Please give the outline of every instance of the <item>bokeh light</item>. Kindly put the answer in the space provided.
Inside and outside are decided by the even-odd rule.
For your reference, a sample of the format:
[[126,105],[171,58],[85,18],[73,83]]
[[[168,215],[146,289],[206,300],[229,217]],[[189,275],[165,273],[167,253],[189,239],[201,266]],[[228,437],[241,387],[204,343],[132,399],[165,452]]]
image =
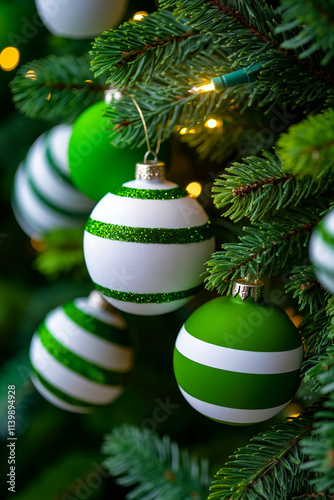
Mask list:
[[3,70],[7,71],[11,71],[16,68],[19,62],[20,58],[20,53],[18,49],[14,47],[9,46],[9,47],[4,48],[0,54],[0,65]]
[[201,194],[202,190],[202,185],[199,183],[195,181],[190,183],[189,183],[186,188],[186,190],[191,197],[196,198]]

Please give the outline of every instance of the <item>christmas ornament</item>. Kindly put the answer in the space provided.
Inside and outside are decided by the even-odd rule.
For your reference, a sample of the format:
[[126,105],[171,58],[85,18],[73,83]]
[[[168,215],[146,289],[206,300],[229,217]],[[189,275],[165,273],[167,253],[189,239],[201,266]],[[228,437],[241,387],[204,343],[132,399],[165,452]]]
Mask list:
[[61,36],[69,38],[91,38],[100,35],[102,32],[115,27],[120,23],[125,13],[127,6],[127,0],[69,0],[58,2],[50,2],[50,0],[36,0],[36,4],[37,10],[43,22],[49,31],[56,36]]
[[281,411],[291,400],[299,385],[299,370],[303,357],[303,347],[297,330],[286,314],[274,305],[262,301],[262,282],[256,281],[247,283],[243,280],[238,280],[233,290],[233,297],[219,297],[204,304],[191,315],[181,329],[177,338],[174,351],[174,370],[176,379],[182,394],[192,407],[207,417],[220,422],[232,424],[250,424],[267,420]]
[[322,285],[334,295],[334,209],[332,209],[319,223],[314,230],[310,240],[309,250],[311,262],[312,262],[316,276]]
[[[136,149],[124,148],[116,148],[110,143],[119,132],[110,130],[109,119],[103,116],[107,104],[103,101],[91,106],[81,114],[74,124],[69,144],[68,155],[70,172],[72,180],[79,190],[94,200],[98,201],[111,189],[133,178],[133,166],[139,156],[144,156],[147,150],[144,146]],[[161,156],[165,162],[169,160],[169,149],[162,147]]]
[[70,180],[67,159],[68,144],[71,131],[71,127],[66,125],[59,125],[39,137],[32,146],[25,160],[19,167],[15,177],[12,198],[12,207],[17,220],[22,229],[30,236],[42,235],[56,229],[74,227],[79,227],[83,224],[92,208],[94,203],[75,188]]
[[108,404],[115,400],[121,393],[133,364],[133,351],[124,319],[109,304],[104,301],[99,293],[95,291],[87,298],[79,298],[55,309],[49,313],[39,327],[32,340],[30,350],[30,358],[32,369],[31,379],[36,388],[45,399],[62,409],[79,413],[87,413],[99,406]]
[[210,257],[214,249],[214,240],[207,214],[197,201],[189,196],[185,191],[175,184],[165,180],[164,162],[145,162],[136,164],[136,180],[125,183],[104,196],[94,209],[86,225],[84,237],[84,254],[88,271],[95,286],[109,302],[119,309],[130,313],[142,315],[153,315],[166,313],[181,307],[200,290],[205,263]]

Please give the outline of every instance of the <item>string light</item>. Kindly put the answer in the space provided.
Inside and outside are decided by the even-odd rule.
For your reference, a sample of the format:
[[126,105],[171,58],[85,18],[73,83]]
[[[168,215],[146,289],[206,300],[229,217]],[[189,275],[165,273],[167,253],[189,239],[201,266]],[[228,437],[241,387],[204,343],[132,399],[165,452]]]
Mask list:
[[217,127],[218,123],[217,120],[216,120],[212,118],[212,119],[207,120],[205,123],[205,127],[212,129],[216,127]]
[[196,133],[195,129],[194,128],[188,129],[187,127],[183,127],[179,132],[180,135],[190,134],[188,133],[192,134]]
[[138,21],[143,19],[144,17],[148,16],[148,13],[145,11],[138,11],[138,12],[134,14],[133,19],[133,20]]
[[9,47],[4,48],[0,54],[0,64],[1,68],[5,71],[11,71],[16,68],[19,62],[20,58],[20,53],[18,49],[14,47],[9,46]]
[[26,73],[25,78],[28,78],[32,80],[36,80],[37,78],[36,72],[34,70],[30,70]]
[[196,198],[201,194],[202,190],[202,185],[199,183],[194,181],[194,182],[189,183],[186,188],[186,190],[188,193],[190,197]]
[[225,88],[234,86],[240,84],[246,83],[250,83],[256,80],[262,68],[262,64],[256,64],[256,65],[238,70],[230,73],[213,78],[210,83],[208,83],[193,87],[193,88],[188,91],[190,93],[197,94],[206,92],[214,90],[217,94],[218,93],[222,92]]

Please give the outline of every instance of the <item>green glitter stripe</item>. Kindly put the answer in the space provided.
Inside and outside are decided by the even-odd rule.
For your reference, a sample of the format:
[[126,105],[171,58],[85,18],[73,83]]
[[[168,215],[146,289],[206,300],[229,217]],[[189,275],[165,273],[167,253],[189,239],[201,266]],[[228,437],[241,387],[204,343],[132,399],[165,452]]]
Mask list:
[[109,289],[94,283],[95,288],[99,291],[104,295],[113,298],[117,300],[135,303],[164,303],[183,299],[188,298],[196,294],[203,288],[203,284],[184,291],[164,293],[150,293],[142,294],[129,292],[125,292]]
[[334,236],[328,233],[324,226],[323,222],[320,222],[316,228],[315,227],[315,232],[319,233],[319,234],[324,241],[328,244],[334,247]]
[[80,408],[84,408],[89,409],[94,407],[98,405],[98,403],[90,403],[84,402],[69,395],[57,388],[45,379],[36,369],[31,362],[31,371],[36,377],[43,386],[50,392],[59,399],[73,406]]
[[105,223],[89,218],[85,227],[86,231],[96,236],[112,240],[128,242],[133,242],[145,244],[184,244],[200,242],[212,238],[212,229],[209,220],[207,223],[200,226],[180,228],[151,228],[124,226],[115,224]]
[[54,204],[47,199],[39,190],[31,178],[28,172],[28,170],[26,170],[28,184],[33,192],[40,201],[54,211],[60,214],[74,218],[83,219],[87,216],[87,212],[77,213],[79,212],[73,212],[69,210],[67,210]]
[[84,312],[76,306],[72,301],[62,306],[65,313],[72,321],[82,328],[95,335],[98,337],[113,343],[123,346],[130,346],[131,344],[127,329],[123,330],[102,321]]
[[110,191],[113,195],[138,199],[161,200],[166,200],[182,198],[188,196],[187,191],[179,186],[175,188],[169,189],[143,189],[131,188],[124,186],[118,186]]
[[61,344],[51,333],[46,327],[43,322],[38,329],[40,339],[44,347],[48,352],[52,356],[64,366],[82,376],[93,382],[105,385],[117,386],[122,385],[126,382],[128,375],[123,373],[115,372],[98,366],[74,353]]
[[69,176],[63,171],[62,171],[54,161],[50,150],[50,133],[46,133],[46,148],[45,152],[48,164],[53,172],[63,181],[67,184],[73,188],[73,184]]

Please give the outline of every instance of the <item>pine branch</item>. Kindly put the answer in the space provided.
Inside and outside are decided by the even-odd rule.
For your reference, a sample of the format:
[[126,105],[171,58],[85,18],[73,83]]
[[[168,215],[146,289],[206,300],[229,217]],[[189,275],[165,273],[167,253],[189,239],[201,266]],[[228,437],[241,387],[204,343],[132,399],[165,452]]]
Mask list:
[[213,52],[216,37],[206,34],[200,34],[194,30],[190,30],[183,22],[176,19],[171,12],[159,10],[143,18],[140,23],[132,21],[125,23],[115,30],[109,30],[93,42],[91,54],[94,58],[91,65],[96,77],[105,73],[109,74],[107,82],[122,86],[131,85],[137,81],[146,82],[156,74],[160,74],[167,71],[170,67],[178,66],[198,52]]
[[68,55],[57,57],[52,55],[42,59],[33,61],[21,66],[10,85],[13,96],[13,100],[19,110],[31,119],[43,119],[52,121],[73,122],[82,111],[91,105],[103,99],[105,90],[109,87],[99,81],[91,82],[92,76],[89,69],[90,58]]
[[324,289],[317,279],[312,266],[299,265],[292,270],[289,278],[289,282],[285,287],[287,292],[293,293],[293,298],[297,298],[300,306],[300,310],[302,310],[307,306],[309,307],[311,313],[315,312],[321,308],[325,307],[330,296],[330,293]]
[[77,229],[67,229],[57,230],[47,234],[43,238],[40,243],[41,249],[34,262],[33,267],[38,271],[46,276],[50,279],[57,279],[62,273],[72,273],[72,277],[80,278],[87,275],[84,260],[82,245],[83,228]]
[[311,492],[312,490],[308,485],[310,478],[313,478],[313,471],[299,469],[304,460],[304,455],[300,447],[300,441],[310,435],[315,414],[322,406],[316,404],[304,412],[298,417],[288,419],[285,423],[279,424],[251,439],[250,444],[243,448],[238,449],[231,457],[232,461],[227,462],[225,466],[217,473],[210,489],[211,493],[209,499],[257,500],[261,499],[268,500],[285,500],[303,492]]
[[243,216],[248,217],[252,222],[262,218],[270,213],[274,213],[290,206],[295,207],[309,197],[319,197],[332,186],[334,179],[328,175],[322,177],[318,183],[312,179],[297,179],[293,173],[283,171],[280,157],[264,151],[263,158],[254,157],[246,158],[243,163],[235,163],[222,174],[216,181],[212,190],[215,204],[218,209],[228,207],[223,215],[234,220],[240,220]]
[[207,496],[209,483],[207,461],[203,460],[199,463],[197,458],[191,455],[185,450],[180,450],[177,444],[167,436],[160,438],[155,434],[147,431],[143,431],[138,428],[124,425],[113,429],[112,433],[106,436],[102,451],[109,456],[105,461],[104,465],[111,475],[118,477],[117,483],[124,486],[131,486],[138,485],[125,497],[129,500],[204,500]]
[[[317,51],[324,51],[321,62],[324,66],[334,57],[334,27],[333,4],[327,0],[308,0],[306,9],[304,0],[282,0],[280,11],[282,15],[282,24],[277,28],[277,32],[281,33],[286,32],[291,37],[283,42],[281,48],[292,49],[296,49],[303,48],[299,56],[302,59],[312,54]],[[297,34],[291,33],[291,29],[298,29]]]
[[[334,79],[332,62],[324,66],[318,65],[319,57],[318,51],[304,59],[300,59],[298,49],[290,50],[281,46],[290,34],[280,33],[275,32],[281,22],[281,15],[263,0],[252,0],[248,2],[242,2],[238,0],[206,0],[201,2],[197,0],[178,1],[172,0],[165,0],[160,3],[164,8],[178,4],[176,14],[187,18],[187,23],[191,28],[218,36],[222,44],[233,56],[235,69],[249,66],[258,62],[263,64],[263,69],[260,74],[257,84],[260,93],[268,94],[266,99],[263,95],[263,104],[274,100],[284,104],[288,103],[294,106],[305,105],[311,110],[318,100],[324,105],[324,98],[328,97],[328,105],[332,105],[334,97],[332,90]],[[299,85],[294,84],[297,80]]]
[[318,420],[315,424],[311,435],[308,439],[304,439],[301,444],[304,453],[309,456],[310,460],[301,465],[301,470],[312,470],[317,476],[311,480],[310,484],[315,485],[317,492],[326,491],[330,493],[334,493],[334,347],[332,346],[322,358],[319,363],[319,367],[313,369],[312,375],[317,379],[321,389],[322,394],[330,397],[324,404],[323,410],[318,412],[314,415]]
[[333,168],[334,162],[334,109],[328,109],[324,113],[313,116],[311,115],[301,122],[290,127],[287,133],[281,135],[278,141],[278,148],[285,169],[301,176],[311,175],[315,178],[318,178],[325,174],[329,169]]
[[250,226],[244,227],[244,236],[240,237],[240,243],[227,243],[222,245],[223,251],[216,252],[207,264],[208,275],[205,279],[208,289],[216,288],[219,293],[230,292],[235,280],[240,277],[244,277],[248,274],[261,276],[266,274],[270,276],[279,274],[282,269],[299,263],[307,251],[307,246],[311,232],[320,219],[320,214],[324,209],[324,200],[317,200],[312,207],[291,209],[271,217],[268,221],[256,222]]

